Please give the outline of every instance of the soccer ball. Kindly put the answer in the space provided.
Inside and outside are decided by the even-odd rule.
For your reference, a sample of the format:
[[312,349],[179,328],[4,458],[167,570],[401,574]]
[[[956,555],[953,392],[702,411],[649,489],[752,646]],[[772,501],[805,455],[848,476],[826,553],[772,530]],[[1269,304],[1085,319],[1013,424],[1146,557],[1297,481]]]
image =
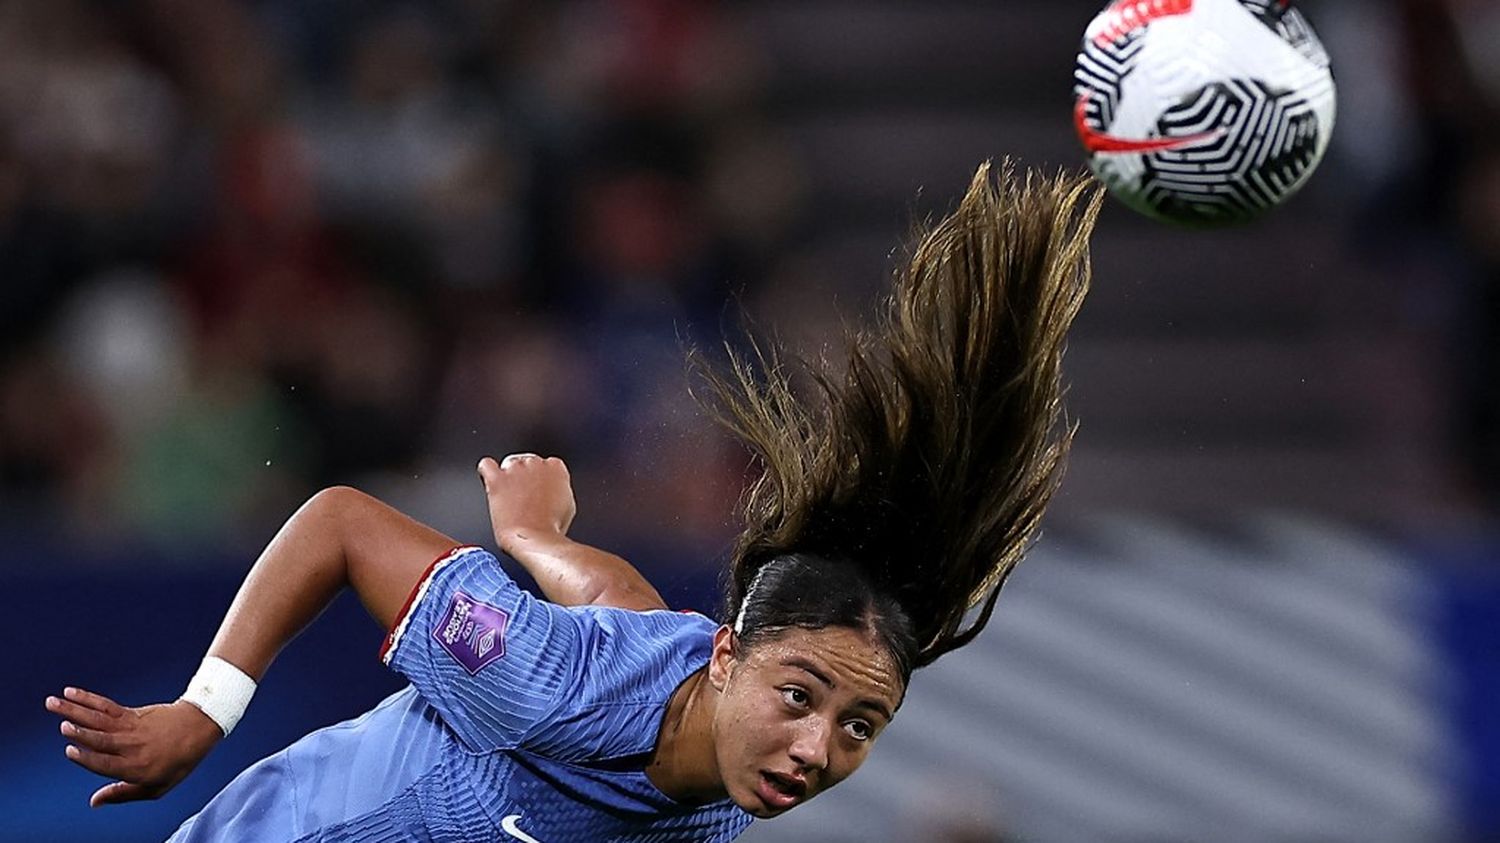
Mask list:
[[1284,201],[1305,183],[1323,156],[1335,119],[1335,88],[1326,51],[1303,15],[1286,0],[1115,0],[1088,25],[1075,69],[1075,125],[1094,172],[1117,198],[1147,216],[1197,227],[1249,221]]

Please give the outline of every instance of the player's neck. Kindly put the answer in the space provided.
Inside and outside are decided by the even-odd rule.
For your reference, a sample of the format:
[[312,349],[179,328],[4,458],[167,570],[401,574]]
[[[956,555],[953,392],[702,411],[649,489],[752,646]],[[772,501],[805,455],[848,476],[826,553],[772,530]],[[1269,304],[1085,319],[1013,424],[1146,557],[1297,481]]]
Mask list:
[[705,670],[692,675],[679,686],[672,696],[657,739],[657,745],[645,772],[655,786],[669,796],[681,802],[696,804],[711,802],[723,798],[726,794],[718,769],[712,734],[712,724],[717,695],[710,692]]

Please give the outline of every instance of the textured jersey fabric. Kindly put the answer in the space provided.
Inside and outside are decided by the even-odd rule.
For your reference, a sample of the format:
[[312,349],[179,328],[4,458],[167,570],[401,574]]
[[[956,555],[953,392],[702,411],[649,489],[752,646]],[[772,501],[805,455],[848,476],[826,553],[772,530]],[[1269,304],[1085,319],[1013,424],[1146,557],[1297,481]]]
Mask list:
[[478,548],[460,548],[434,564],[417,588],[381,653],[386,662],[412,683],[359,718],[314,732],[242,773],[171,838],[176,843],[203,841],[610,841],[731,841],[752,819],[729,800],[698,806],[679,804],[658,790],[642,772],[674,689],[707,663],[715,624],[701,615],[664,611],[642,612],[596,607],[563,608],[534,598],[512,582],[492,555]]

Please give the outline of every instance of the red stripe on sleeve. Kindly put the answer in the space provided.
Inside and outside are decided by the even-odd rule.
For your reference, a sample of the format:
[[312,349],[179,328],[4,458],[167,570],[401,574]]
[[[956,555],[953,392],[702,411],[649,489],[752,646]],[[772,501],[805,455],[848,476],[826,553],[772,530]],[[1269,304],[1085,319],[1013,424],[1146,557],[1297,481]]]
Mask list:
[[396,633],[403,625],[414,605],[419,594],[439,564],[455,555],[456,551],[470,547],[465,545],[457,545],[441,554],[429,564],[413,586],[405,602],[394,619],[379,651],[378,657],[384,661],[390,649],[394,644]]

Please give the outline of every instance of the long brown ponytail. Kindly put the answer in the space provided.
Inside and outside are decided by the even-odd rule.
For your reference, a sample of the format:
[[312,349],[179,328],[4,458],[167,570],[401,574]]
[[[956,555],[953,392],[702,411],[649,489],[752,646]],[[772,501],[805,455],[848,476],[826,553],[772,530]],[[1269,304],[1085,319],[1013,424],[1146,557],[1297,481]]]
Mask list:
[[749,448],[763,471],[744,497],[744,526],[727,573],[726,620],[739,613],[758,570],[769,561],[795,553],[847,562],[906,613],[917,649],[909,663],[918,668],[969,642],[986,625],[1003,582],[1028,548],[1058,482],[1073,433],[1062,408],[1061,362],[1067,333],[1090,281],[1088,240],[1099,209],[1100,195],[1085,176],[1016,177],[1008,161],[996,173],[982,164],[955,211],[918,234],[873,326],[849,334],[846,364],[802,363],[814,388],[795,393],[787,365],[775,349],[761,346],[750,356],[732,354],[726,374],[702,366],[716,415]]

